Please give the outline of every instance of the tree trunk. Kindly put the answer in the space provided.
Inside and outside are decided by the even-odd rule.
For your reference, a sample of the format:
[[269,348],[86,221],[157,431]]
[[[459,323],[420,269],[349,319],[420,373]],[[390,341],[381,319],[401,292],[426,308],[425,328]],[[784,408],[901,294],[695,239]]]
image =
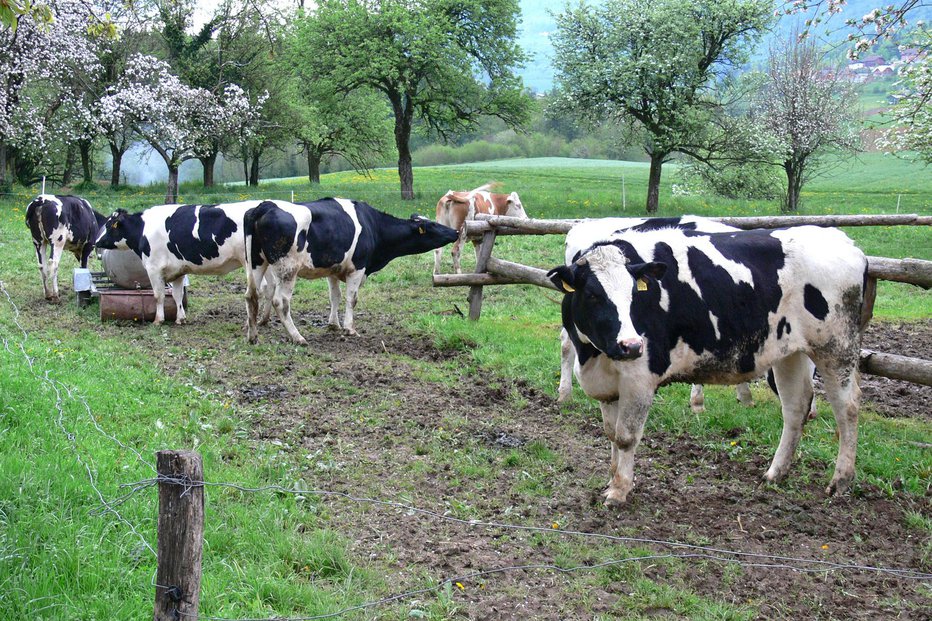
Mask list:
[[395,126],[394,130],[396,146],[398,153],[398,171],[401,188],[401,196],[403,200],[414,200],[412,160],[410,146],[410,138],[412,126],[413,111],[409,97],[405,96],[404,106],[399,97],[392,101],[395,118]]
[[79,147],[81,159],[84,183],[89,184],[93,183],[93,177],[91,151],[92,142],[88,140],[81,140],[79,143]]
[[663,162],[667,154],[658,152],[651,153],[646,210],[647,214],[656,214],[659,203],[659,191]]
[[320,170],[321,156],[315,151],[308,147],[307,149],[308,173],[309,183],[320,185]]
[[166,203],[169,204],[177,203],[178,199],[178,186],[179,164],[171,162],[168,165],[168,178],[166,194]]
[[0,192],[7,192],[7,146],[5,141],[0,140]]
[[248,185],[257,187],[259,182],[260,170],[259,166],[261,154],[261,150],[255,149],[252,154],[251,158],[249,174],[249,180]]
[[796,161],[789,160],[784,163],[784,167],[787,177],[787,190],[784,204],[782,210],[788,213],[795,213],[798,211],[802,182],[802,172]]
[[69,145],[66,152],[66,157],[64,169],[62,177],[62,185],[67,187],[71,183],[75,159],[74,148]]
[[110,183],[112,188],[119,187],[121,170],[122,159],[124,151],[118,148],[116,144],[111,142],[109,145],[112,157],[112,164],[111,179]]
[[215,183],[214,178],[214,170],[217,157],[217,153],[212,154],[204,157],[198,158],[202,164],[203,168],[203,186],[206,188],[214,187]]

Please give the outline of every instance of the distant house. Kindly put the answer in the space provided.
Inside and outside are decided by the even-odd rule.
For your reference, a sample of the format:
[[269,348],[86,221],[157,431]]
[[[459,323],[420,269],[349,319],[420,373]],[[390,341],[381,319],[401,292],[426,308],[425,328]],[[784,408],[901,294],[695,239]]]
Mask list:
[[894,68],[890,65],[879,65],[881,66],[874,67],[871,73],[873,77],[878,78],[882,78],[894,75],[895,73]]
[[924,56],[925,52],[919,48],[904,47],[900,49],[900,58],[903,62],[910,63],[923,56]]
[[861,60],[861,64],[866,67],[872,68],[888,64],[886,60],[881,56],[877,55],[873,55],[865,58]]

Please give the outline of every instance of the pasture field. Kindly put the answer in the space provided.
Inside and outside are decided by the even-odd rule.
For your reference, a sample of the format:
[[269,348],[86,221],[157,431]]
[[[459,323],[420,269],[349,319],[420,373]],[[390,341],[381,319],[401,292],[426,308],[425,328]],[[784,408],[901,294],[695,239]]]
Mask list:
[[[60,280],[64,304],[45,303],[24,218],[26,194],[0,201],[0,608],[9,619],[131,619],[152,614],[157,494],[149,484],[157,449],[193,449],[203,454],[207,481],[277,489],[259,492],[208,486],[201,615],[230,619],[321,616],[408,591],[436,587],[407,598],[346,613],[346,619],[584,619],[925,618],[932,603],[931,417],[928,409],[894,397],[865,403],[861,419],[856,483],[851,493],[836,499],[823,495],[837,449],[831,412],[820,400],[820,416],[808,425],[792,471],[781,485],[758,486],[781,433],[778,403],[762,382],[753,386],[755,408],[738,406],[731,388],[707,388],[705,415],[690,413],[687,386],[668,386],[657,396],[638,455],[637,486],[626,508],[612,512],[599,504],[610,458],[597,407],[577,388],[572,403],[555,404],[559,354],[557,295],[529,286],[487,288],[482,320],[464,321],[466,289],[431,289],[432,254],[398,259],[363,285],[357,310],[358,338],[327,332],[328,299],[325,281],[299,282],[291,309],[310,346],[293,346],[276,320],[261,330],[258,346],[244,342],[243,274],[192,278],[188,326],[157,326],[98,321],[96,306],[80,310],[71,302],[71,257],[63,259]],[[328,195],[354,197],[399,216],[432,215],[437,199],[448,189],[468,189],[496,179],[519,193],[531,217],[592,217],[642,213],[648,169],[640,164],[547,159],[415,169],[416,201],[402,202],[394,170],[327,175],[320,187],[286,179],[258,187],[182,188],[185,202],[217,202],[255,197],[310,199]],[[932,177],[927,170],[873,153],[809,186],[804,193],[804,213],[894,213],[932,213]],[[881,282],[875,313],[874,349],[932,356],[932,292]],[[932,259],[932,235],[916,226],[849,229],[867,254]],[[672,167],[665,172],[660,214],[743,215],[776,213],[776,203],[671,196]],[[562,261],[562,237],[503,238],[495,255],[544,268]],[[87,195],[98,210],[139,209],[160,202],[158,188]],[[395,503],[389,506],[313,492],[335,492]],[[469,520],[538,528],[532,531],[482,525]],[[825,562],[861,566],[834,572]],[[912,577],[869,568],[908,569]],[[475,577],[477,571],[524,567]],[[474,264],[467,249],[463,269]]]

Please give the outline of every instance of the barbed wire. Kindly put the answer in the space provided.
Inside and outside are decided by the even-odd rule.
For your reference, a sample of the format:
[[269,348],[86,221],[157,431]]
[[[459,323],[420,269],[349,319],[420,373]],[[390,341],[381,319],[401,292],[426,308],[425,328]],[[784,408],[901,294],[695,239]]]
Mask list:
[[767,564],[782,567],[787,563],[816,565],[818,569],[810,570],[803,567],[791,566],[785,568],[797,571],[830,571],[847,570],[881,573],[907,579],[931,580],[932,574],[910,569],[888,568],[846,563],[838,563],[821,559],[802,558],[732,550],[702,545],[640,537],[632,537],[557,528],[513,524],[491,521],[462,519],[402,502],[355,496],[344,492],[325,490],[287,488],[279,485],[268,485],[256,487],[248,487],[236,483],[199,481],[160,475],[155,478],[124,485],[140,489],[160,483],[180,485],[185,488],[185,493],[195,487],[220,487],[231,488],[246,493],[255,493],[270,491],[299,495],[342,498],[357,503],[384,506],[402,510],[410,514],[420,514],[439,520],[466,526],[552,534],[605,540],[620,543],[661,546],[691,550],[700,553],[714,555],[727,555],[735,557],[776,561],[781,565]]
[[[125,449],[132,451],[139,460],[153,471],[157,472],[156,468],[144,460],[140,453],[104,430],[97,421],[84,397],[80,395],[76,398],[74,390],[62,382],[51,377],[51,370],[40,372],[35,368],[35,360],[26,353],[25,343],[29,336],[19,320],[19,310],[7,289],[4,281],[0,279],[0,289],[13,310],[13,322],[23,334],[23,341],[18,343],[18,348],[26,360],[33,377],[46,385],[55,394],[56,424],[70,444],[76,460],[86,471],[90,485],[102,507],[90,513],[99,515],[109,513],[126,526],[157,559],[157,554],[142,534],[136,529],[135,525],[116,510],[116,505],[109,502],[97,484],[97,477],[91,463],[92,459],[86,459],[82,456],[75,432],[69,430],[65,425],[65,395],[75,403],[82,403],[97,430],[106,437]],[[7,352],[15,355],[6,336],[0,333],[0,337]],[[120,499],[119,505],[126,499]]]

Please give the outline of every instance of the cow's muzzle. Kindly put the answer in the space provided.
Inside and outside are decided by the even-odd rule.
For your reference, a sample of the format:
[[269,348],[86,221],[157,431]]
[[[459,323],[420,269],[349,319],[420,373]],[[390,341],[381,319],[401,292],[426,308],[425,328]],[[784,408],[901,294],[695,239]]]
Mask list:
[[635,359],[641,356],[643,351],[643,339],[639,338],[633,339],[625,339],[617,343],[618,347],[616,352],[613,352],[612,359],[617,360],[630,360]]

